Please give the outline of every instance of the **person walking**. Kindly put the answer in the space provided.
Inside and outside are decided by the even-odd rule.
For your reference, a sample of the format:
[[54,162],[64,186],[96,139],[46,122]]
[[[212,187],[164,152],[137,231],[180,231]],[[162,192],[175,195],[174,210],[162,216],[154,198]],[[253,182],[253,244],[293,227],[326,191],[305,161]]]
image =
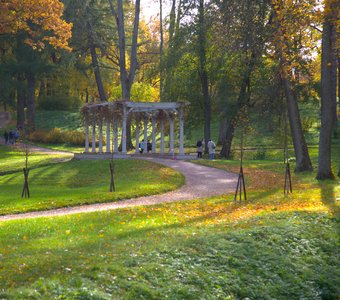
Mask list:
[[209,140],[207,144],[208,149],[209,153],[209,157],[212,161],[214,158],[215,150],[216,146],[214,142],[210,139]]
[[9,139],[8,137],[9,144],[14,144],[14,132],[15,131],[11,130],[9,132]]
[[9,135],[7,131],[5,130],[4,134],[5,144],[8,144],[9,140]]
[[18,139],[19,139],[20,135],[18,128],[16,128],[14,132],[14,143],[15,145]]
[[198,140],[196,145],[197,149],[197,158],[202,158],[203,148],[203,144],[202,140]]

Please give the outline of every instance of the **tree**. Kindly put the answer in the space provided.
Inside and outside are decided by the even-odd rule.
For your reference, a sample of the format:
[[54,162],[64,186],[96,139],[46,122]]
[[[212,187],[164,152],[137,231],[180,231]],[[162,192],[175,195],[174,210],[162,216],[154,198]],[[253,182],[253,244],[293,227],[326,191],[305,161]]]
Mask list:
[[113,44],[112,35],[114,35],[115,29],[107,16],[106,12],[108,8],[107,2],[90,0],[82,1],[65,1],[66,8],[65,15],[74,24],[73,29],[73,36],[71,43],[73,50],[77,55],[78,66],[85,64],[89,67],[89,63],[85,62],[90,56],[91,66],[89,69],[91,69],[94,75],[99,98],[102,102],[107,101],[107,93],[105,89],[104,82],[102,75],[103,64],[101,58],[110,56],[110,49]]
[[33,0],[29,1],[25,0],[9,0],[0,2],[0,35],[6,34],[11,35],[15,35],[21,31],[27,32],[28,36],[25,41],[27,44],[31,45],[34,49],[39,48],[44,48],[47,43],[56,48],[61,48],[69,50],[68,41],[71,37],[71,31],[72,25],[62,20],[63,10],[63,4],[57,0]]
[[208,153],[208,149],[207,145],[210,138],[211,109],[211,101],[209,93],[208,78],[206,55],[207,39],[206,35],[207,25],[205,19],[205,15],[204,0],[200,0],[198,10],[198,22],[197,26],[198,44],[197,48],[198,52],[199,62],[199,75],[201,84],[201,88],[203,97],[203,102],[204,124],[204,129],[205,153]]
[[[10,0],[0,2],[0,37],[7,37],[11,42],[9,48],[11,52],[16,53],[15,61],[19,62],[13,76],[17,81],[17,126],[23,128],[25,123],[24,106],[25,97],[27,98],[28,118],[28,125],[29,129],[34,130],[35,126],[35,93],[36,77],[34,65],[30,69],[26,68],[28,64],[33,62],[39,56],[32,52],[32,49],[42,53],[45,48],[50,47],[64,49],[70,51],[68,44],[71,34],[72,24],[68,23],[61,18],[63,13],[63,4],[57,0],[34,0],[30,1]],[[24,85],[24,80],[27,80],[27,90]],[[24,54],[17,55],[24,48]],[[25,48],[24,44],[30,46]],[[27,61],[23,60],[27,57]]]
[[[223,28],[217,31],[216,40],[221,40],[221,45],[226,44],[223,64],[229,67],[228,71],[219,79],[218,90],[221,106],[222,114],[220,130],[222,149],[220,153],[223,157],[230,158],[232,142],[234,137],[234,132],[239,120],[250,105],[254,105],[251,99],[252,78],[257,66],[261,61],[264,54],[265,45],[268,40],[268,34],[272,19],[269,7],[267,1],[231,1],[227,3],[221,3],[220,10],[221,18],[223,23],[219,26]],[[236,69],[238,74],[232,79],[230,75]],[[229,39],[228,44],[224,39],[224,34]],[[223,108],[222,107],[228,105],[227,109]],[[219,31],[222,30],[223,34]]]
[[296,163],[295,172],[309,171],[313,170],[306,141],[304,135],[302,126],[300,113],[298,107],[298,100],[295,88],[296,82],[300,79],[296,76],[300,67],[300,62],[304,60],[301,57],[310,54],[312,46],[311,45],[312,40],[311,37],[313,33],[311,24],[317,20],[313,18],[313,13],[317,16],[317,3],[313,0],[307,0],[301,1],[289,0],[285,1],[281,0],[271,0],[275,14],[274,24],[275,32],[273,36],[273,41],[276,57],[280,62],[279,67],[287,103],[289,121],[296,159]]
[[337,67],[337,51],[336,44],[337,40],[336,25],[339,15],[339,11],[335,0],[325,0],[324,17],[322,37],[321,69],[321,125],[319,139],[319,145],[318,168],[317,179],[321,180],[326,179],[334,179],[334,175],[331,166],[331,145],[333,129],[336,123],[336,101]]
[[130,68],[129,73],[127,68],[126,53],[126,37],[124,19],[123,0],[117,0],[117,10],[114,6],[112,0],[109,0],[111,11],[115,19],[118,31],[118,40],[119,58],[120,80],[121,81],[123,100],[130,100],[131,92],[131,87],[134,81],[135,75],[137,68],[138,64],[137,59],[137,44],[139,24],[140,10],[140,0],[135,0],[135,5],[134,22],[133,27],[131,48],[130,55]]
[[[140,0],[135,0],[135,7],[133,27],[132,35],[131,39],[130,62],[130,68],[128,73],[126,54],[126,36],[124,20],[123,0],[117,0],[117,10],[115,7],[112,0],[109,0],[112,15],[115,19],[118,31],[119,68],[120,72],[120,81],[122,89],[122,95],[124,100],[129,101],[131,97],[131,88],[135,78],[136,72],[138,66],[137,55],[137,47],[139,23],[140,11]],[[133,147],[131,139],[131,123],[128,119],[127,126],[126,136],[127,146],[128,149],[132,149]]]

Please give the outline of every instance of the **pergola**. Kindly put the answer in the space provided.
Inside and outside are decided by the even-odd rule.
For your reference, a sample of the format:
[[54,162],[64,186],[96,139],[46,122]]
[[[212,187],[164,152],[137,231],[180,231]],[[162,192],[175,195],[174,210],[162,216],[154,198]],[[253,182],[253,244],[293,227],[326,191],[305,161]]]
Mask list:
[[[178,118],[179,122],[179,155],[184,155],[184,109],[188,104],[184,102],[142,102],[120,101],[104,102],[87,104],[82,107],[81,112],[84,120],[85,132],[85,153],[119,153],[119,146],[118,138],[120,129],[121,141],[121,155],[126,157],[127,151],[127,141],[126,136],[128,119],[135,122],[136,126],[136,134],[135,139],[136,149],[136,153],[139,153],[140,123],[143,124],[144,149],[147,150],[148,136],[148,125],[150,121],[152,125],[152,154],[157,153],[157,143],[156,138],[157,124],[159,124],[160,138],[159,153],[164,155],[165,151],[164,139],[165,135],[165,121],[169,122],[169,153],[174,154],[175,150],[174,146],[175,142],[175,119]],[[106,125],[105,139],[107,148],[103,149],[103,128]],[[96,149],[96,135],[97,129],[99,138],[98,149]],[[90,149],[90,130],[92,126],[92,133],[91,152]],[[111,133],[113,144],[111,150]]]

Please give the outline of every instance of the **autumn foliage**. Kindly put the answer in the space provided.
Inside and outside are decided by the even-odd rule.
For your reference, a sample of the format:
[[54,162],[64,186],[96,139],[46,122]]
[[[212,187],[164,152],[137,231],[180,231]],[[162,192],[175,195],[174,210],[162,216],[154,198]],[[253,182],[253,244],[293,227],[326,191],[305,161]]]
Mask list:
[[8,34],[13,35],[19,32],[25,32],[29,35],[25,42],[35,48],[41,49],[45,47],[46,43],[51,45],[56,48],[60,48],[69,50],[68,41],[72,35],[71,31],[72,25],[61,18],[63,13],[64,6],[59,0],[0,0],[0,35]]

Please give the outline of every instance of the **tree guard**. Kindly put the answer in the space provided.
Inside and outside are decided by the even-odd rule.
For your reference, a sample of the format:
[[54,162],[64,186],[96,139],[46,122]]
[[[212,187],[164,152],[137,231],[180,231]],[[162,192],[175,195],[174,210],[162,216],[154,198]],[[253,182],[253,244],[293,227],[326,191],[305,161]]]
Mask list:
[[245,179],[244,181],[243,164],[243,128],[242,130],[241,136],[240,155],[240,169],[238,178],[237,185],[234,197],[234,201],[237,201],[237,196],[239,196],[239,201],[241,202],[243,196],[244,200],[247,200],[246,194]]
[[288,147],[287,128],[287,116],[285,113],[284,117],[285,123],[285,127],[284,146],[284,155],[285,173],[284,192],[285,195],[288,195],[290,193],[292,193],[292,184],[290,168],[288,153]]
[[27,168],[23,168],[24,178],[24,184],[22,193],[21,197],[24,198],[30,198],[30,194],[29,190],[28,181],[29,169]]

